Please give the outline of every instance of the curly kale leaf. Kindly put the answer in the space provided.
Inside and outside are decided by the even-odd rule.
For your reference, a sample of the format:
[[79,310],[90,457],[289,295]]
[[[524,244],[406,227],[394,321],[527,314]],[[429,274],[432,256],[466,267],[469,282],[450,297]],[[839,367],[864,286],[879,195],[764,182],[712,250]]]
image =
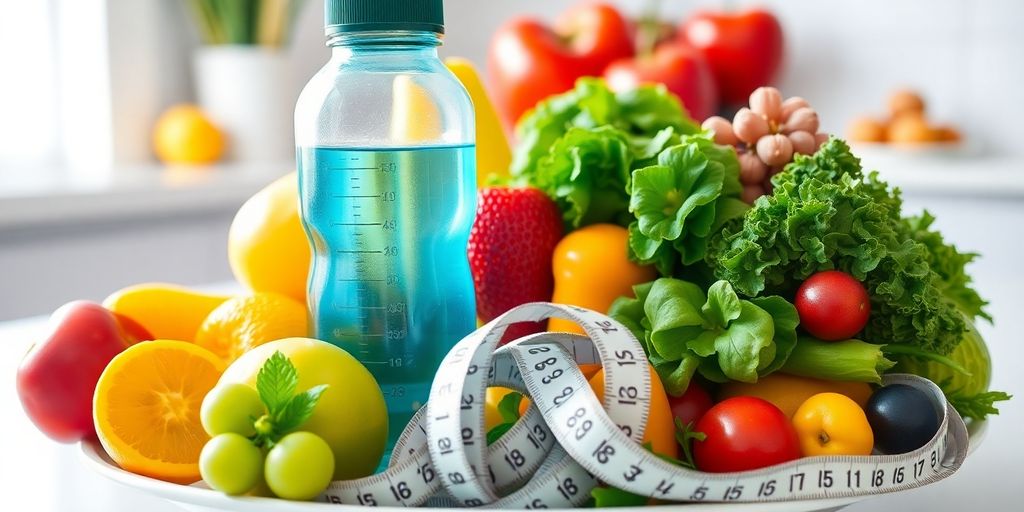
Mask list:
[[983,302],[973,290],[963,268],[973,257],[945,244],[937,233],[929,231],[930,215],[917,219],[901,218],[902,201],[897,190],[893,190],[874,173],[866,175],[844,141],[833,138],[812,156],[799,156],[773,179],[774,193],[758,199],[746,215],[730,222],[711,237],[705,260],[718,278],[727,280],[743,295],[756,296],[766,292],[792,296],[801,281],[821,270],[840,269],[865,282],[872,299],[872,316],[862,338],[873,343],[909,343],[940,354],[948,354],[960,342],[966,326],[958,309],[980,315]]

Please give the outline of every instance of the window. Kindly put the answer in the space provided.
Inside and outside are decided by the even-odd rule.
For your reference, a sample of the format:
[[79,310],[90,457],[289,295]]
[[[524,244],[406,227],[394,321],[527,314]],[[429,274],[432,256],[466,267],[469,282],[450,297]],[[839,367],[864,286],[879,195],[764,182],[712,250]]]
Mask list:
[[45,0],[5,2],[0,20],[0,62],[2,66],[0,73],[0,169],[6,171],[15,167],[53,165],[58,163],[59,153],[57,66],[54,32],[56,27],[53,2]]

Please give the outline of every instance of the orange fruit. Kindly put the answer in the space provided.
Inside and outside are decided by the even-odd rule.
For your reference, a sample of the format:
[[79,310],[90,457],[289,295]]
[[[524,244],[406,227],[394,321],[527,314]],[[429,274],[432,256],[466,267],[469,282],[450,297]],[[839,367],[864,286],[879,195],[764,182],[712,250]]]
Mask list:
[[298,203],[299,199],[297,175],[293,172],[275,181],[246,201],[236,214],[229,231],[228,253],[230,266],[236,279],[253,291],[282,293],[304,304],[306,300],[306,289],[311,257],[308,239],[299,219]]
[[176,285],[161,283],[147,283],[127,287],[111,294],[103,302],[103,306],[112,311],[131,318],[148,330],[157,339],[167,339],[187,341],[193,341],[199,327],[205,318],[217,307],[231,297],[200,292]]
[[828,392],[842,394],[857,402],[861,407],[865,407],[872,393],[871,385],[863,382],[843,381],[833,381],[797,376],[776,372],[760,378],[755,383],[730,382],[721,386],[717,397],[719,401],[738,396],[750,396],[763,399],[778,407],[787,417],[792,418],[802,403],[814,395]]
[[304,305],[284,295],[266,292],[258,292],[253,294],[239,296],[229,299],[213,310],[200,326],[195,336],[195,343],[211,351],[229,364],[246,352],[265,343],[291,337],[306,337],[308,329],[307,313]]
[[201,425],[199,413],[203,398],[216,384],[225,367],[224,362],[211,352],[188,342],[161,340],[135,344],[113,358],[99,378],[93,399],[93,417],[99,440],[112,460],[125,470],[158,479],[185,484],[200,480],[198,465],[201,449],[209,438]]
[[[573,305],[604,313],[619,296],[633,296],[632,286],[654,280],[658,276],[654,266],[639,266],[628,259],[628,230],[620,226],[609,224],[593,224],[569,233],[556,246],[553,257],[554,289],[552,302]],[[548,325],[549,331],[570,332],[583,334],[582,328],[567,320],[551,318]]]
[[195,105],[177,105],[168,109],[159,117],[153,132],[153,140],[154,150],[159,159],[167,163],[186,164],[205,164],[212,163],[220,159],[224,152],[226,144],[226,138],[222,131]]
[[[651,390],[650,405],[646,428],[643,437],[642,444],[649,444],[654,453],[675,459],[679,457],[679,446],[675,435],[677,430],[674,421],[674,416],[671,410],[669,400],[661,381],[653,367],[650,367],[651,383]],[[605,387],[605,373],[602,367],[589,381],[591,388],[597,396],[598,400],[603,402]]]
[[869,117],[858,117],[851,122],[848,128],[848,138],[853,141],[864,142],[885,142],[887,137],[887,127],[885,123],[876,119]]
[[[504,419],[498,409],[498,406],[503,398],[508,394],[515,391],[508,388],[497,386],[487,388],[485,396],[485,429],[488,431],[500,424],[504,423]],[[579,367],[585,378],[590,379],[602,368],[600,364],[580,364]],[[520,416],[524,415],[530,404],[530,399],[524,397],[520,402],[519,412]]]

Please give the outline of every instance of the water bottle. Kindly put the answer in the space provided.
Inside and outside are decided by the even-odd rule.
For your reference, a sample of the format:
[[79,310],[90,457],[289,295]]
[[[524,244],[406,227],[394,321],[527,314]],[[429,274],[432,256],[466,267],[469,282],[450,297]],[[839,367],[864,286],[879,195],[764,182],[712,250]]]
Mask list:
[[309,312],[315,336],[347,350],[372,372],[386,397],[389,414],[389,450],[415,411],[425,403],[440,361],[453,345],[476,327],[474,289],[465,250],[476,207],[474,115],[471,100],[462,85],[439,60],[437,52],[444,31],[442,0],[325,0],[326,33],[332,57],[304,88],[296,105],[295,124],[302,222],[311,243],[313,256],[308,285]]

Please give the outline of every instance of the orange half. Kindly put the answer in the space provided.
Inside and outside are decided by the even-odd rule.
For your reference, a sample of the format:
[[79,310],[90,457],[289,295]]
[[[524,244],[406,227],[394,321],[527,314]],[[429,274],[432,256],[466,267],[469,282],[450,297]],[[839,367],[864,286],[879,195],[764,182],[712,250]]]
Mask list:
[[160,340],[136,344],[115,357],[106,368],[98,381],[93,402],[94,421],[99,440],[112,460],[124,469],[139,474],[176,483],[191,483],[200,480],[198,465],[200,451],[209,438],[201,425],[199,413],[203,398],[214,387],[225,368],[223,360],[208,350],[188,342]]

